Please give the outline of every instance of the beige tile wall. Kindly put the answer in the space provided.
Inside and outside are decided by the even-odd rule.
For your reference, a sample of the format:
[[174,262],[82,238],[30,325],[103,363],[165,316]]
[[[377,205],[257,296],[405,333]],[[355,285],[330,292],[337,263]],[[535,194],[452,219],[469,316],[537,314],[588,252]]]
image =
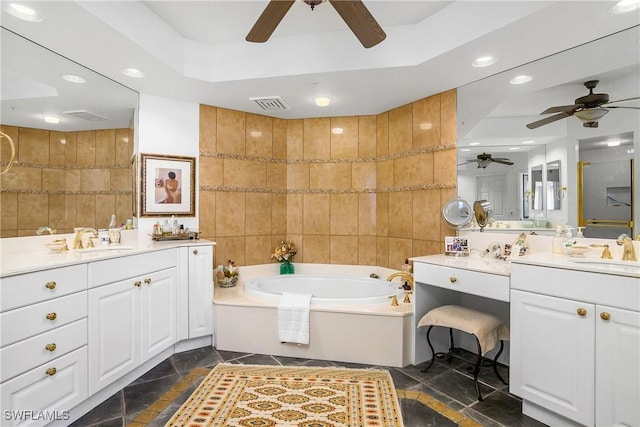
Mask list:
[[[76,132],[61,132],[1,125],[2,131],[11,137],[16,145],[16,162],[11,170],[0,176],[0,237],[8,237],[33,235],[39,226],[48,226],[57,229],[59,233],[72,231],[73,227],[80,226],[103,228],[108,225],[111,216],[114,212],[119,222],[132,217],[132,173],[130,161],[133,151],[133,129],[116,129]],[[0,159],[3,169],[10,157],[9,144],[2,143],[0,154]]]
[[[232,258],[239,266],[269,262],[270,251],[284,238],[295,241],[299,249],[295,262],[378,265],[399,269],[405,258],[442,252],[444,236],[454,233],[441,221],[440,210],[443,203],[456,196],[456,91],[452,90],[373,116],[362,116],[284,120],[202,105],[200,109],[200,227],[202,237],[217,241],[214,263],[221,264]],[[340,127],[343,133],[331,132]]]

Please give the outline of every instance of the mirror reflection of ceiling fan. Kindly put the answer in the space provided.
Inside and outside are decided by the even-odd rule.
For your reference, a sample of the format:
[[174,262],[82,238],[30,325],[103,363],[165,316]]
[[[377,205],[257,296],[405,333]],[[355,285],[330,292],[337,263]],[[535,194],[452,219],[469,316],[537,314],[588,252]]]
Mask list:
[[578,98],[574,101],[574,105],[568,105],[551,107],[542,112],[541,115],[555,113],[555,115],[527,124],[527,128],[534,129],[539,127],[574,115],[582,121],[584,127],[597,128],[599,119],[609,112],[609,109],[614,108],[640,109],[640,107],[623,106],[612,105],[610,104],[640,99],[640,97],[635,97],[623,99],[615,101],[609,101],[609,95],[605,93],[598,94],[594,94],[593,91],[599,82],[598,80],[591,80],[584,83],[584,86],[589,90],[589,94]]
[[507,158],[493,158],[491,154],[484,153],[477,155],[477,159],[472,159],[458,165],[458,166],[470,163],[477,162],[477,168],[485,168],[492,163],[497,163],[507,165],[513,165],[514,163]]
[[[329,2],[349,27],[354,34],[365,48],[369,48],[383,41],[386,37],[385,33],[366,7],[360,0],[329,0]],[[261,43],[267,41],[296,0],[271,0],[266,7],[246,37],[246,41]],[[326,0],[302,0],[313,9]]]

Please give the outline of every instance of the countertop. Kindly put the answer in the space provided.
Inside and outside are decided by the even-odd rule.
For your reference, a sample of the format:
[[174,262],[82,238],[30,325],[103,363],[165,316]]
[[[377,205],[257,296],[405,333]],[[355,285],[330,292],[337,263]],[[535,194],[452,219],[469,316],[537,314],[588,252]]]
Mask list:
[[63,252],[53,252],[44,245],[56,239],[66,238],[71,249],[74,235],[59,235],[1,239],[0,266],[0,277],[6,277],[48,269],[73,265],[99,260],[121,257],[185,246],[200,246],[215,245],[214,242],[202,239],[194,240],[153,241],[150,236],[133,233],[122,234],[122,243],[79,250],[71,250]]
[[409,259],[412,261],[468,270],[506,276],[510,276],[510,262],[499,259],[484,257],[474,254],[467,256],[449,256],[441,254],[416,257]]

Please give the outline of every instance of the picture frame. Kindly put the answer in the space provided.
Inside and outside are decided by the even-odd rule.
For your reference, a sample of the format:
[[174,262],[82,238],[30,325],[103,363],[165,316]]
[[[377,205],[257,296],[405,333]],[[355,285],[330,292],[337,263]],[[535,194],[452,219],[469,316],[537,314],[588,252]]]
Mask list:
[[195,157],[172,156],[140,153],[141,182],[140,190],[141,208],[140,212],[142,217],[159,216],[195,216]]
[[445,255],[454,256],[468,256],[470,252],[468,241],[468,238],[464,237],[459,237],[445,236]]

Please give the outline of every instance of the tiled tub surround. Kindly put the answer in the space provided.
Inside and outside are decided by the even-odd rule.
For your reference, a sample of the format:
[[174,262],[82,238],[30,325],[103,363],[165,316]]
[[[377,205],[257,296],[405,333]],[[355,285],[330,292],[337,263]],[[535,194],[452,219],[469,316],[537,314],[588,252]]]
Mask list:
[[[238,285],[232,288],[221,288],[216,286],[214,292],[215,313],[214,328],[215,344],[217,349],[227,351],[269,354],[285,356],[402,367],[410,364],[414,337],[412,324],[413,304],[400,301],[397,307],[390,303],[373,305],[312,305],[310,315],[310,334],[309,345],[300,345],[280,342],[278,338],[277,319],[278,302],[249,296],[244,292],[243,285],[254,278],[278,275],[278,264],[263,264],[240,269],[240,279]],[[380,267],[323,264],[295,264],[297,274],[345,275],[367,277],[373,272],[383,280],[395,271]]]
[[272,249],[282,239],[294,240],[299,249],[295,262],[335,264],[372,265],[398,268],[408,256],[441,253],[443,237],[454,233],[440,219],[440,208],[444,202],[456,196],[456,91],[452,90],[373,116],[332,117],[286,120],[202,105],[200,109],[200,191],[199,220],[201,236],[217,242],[216,264],[222,264],[232,258],[238,266],[267,263]]
[[[16,145],[16,162],[10,171],[2,175],[0,182],[0,204],[1,210],[0,237],[33,236],[37,227],[46,226],[57,229],[59,233],[70,232],[76,226],[106,228],[113,212],[121,223],[132,215],[132,181],[131,158],[133,151],[133,129],[110,129],[94,131],[62,132],[2,125],[1,130],[13,139]],[[5,165],[10,155],[8,144],[1,144],[1,160]]]

